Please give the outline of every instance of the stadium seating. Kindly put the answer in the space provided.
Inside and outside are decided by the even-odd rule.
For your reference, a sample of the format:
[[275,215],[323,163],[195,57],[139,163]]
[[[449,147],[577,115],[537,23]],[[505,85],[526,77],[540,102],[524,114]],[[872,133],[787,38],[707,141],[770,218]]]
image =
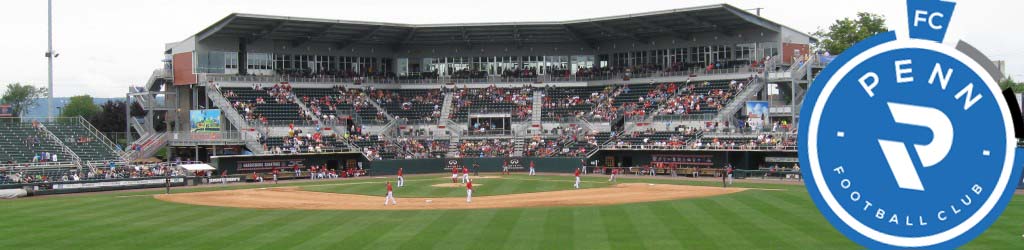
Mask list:
[[492,139],[461,139],[459,147],[459,152],[462,157],[504,157],[511,156],[513,152],[512,151],[513,146],[511,138],[494,138]]
[[94,134],[90,132],[86,125],[78,121],[64,120],[60,120],[52,122],[44,122],[45,127],[59,139],[69,148],[78,155],[83,162],[87,162],[101,163],[107,161],[117,161],[121,160],[117,153]]
[[[251,88],[226,88],[222,88],[223,93],[231,93],[234,95],[226,96],[232,103],[240,102],[253,105],[254,109],[252,111],[254,117],[262,115],[269,121],[298,121],[303,120],[300,107],[296,104],[292,103],[279,103],[276,99],[271,97],[265,90],[255,90]],[[266,103],[257,103],[257,98],[262,98]],[[244,116],[246,115],[244,110],[237,110]]]
[[593,94],[599,93],[606,87],[600,86],[594,86],[590,87],[565,87],[559,88],[553,87],[545,89],[545,94],[542,121],[556,121],[562,118],[575,117],[589,112],[594,108],[596,99]]
[[410,121],[420,121],[435,120],[440,118],[441,107],[444,101],[444,97],[439,90],[413,89],[415,90],[377,90],[370,93],[370,97],[375,101],[389,114],[397,118],[404,118]]
[[[5,120],[0,123],[0,155],[0,163],[26,163],[31,162],[34,156],[43,152],[53,152],[58,153],[58,160],[61,161],[61,148],[58,144],[47,137],[45,131],[43,131],[33,128],[31,123],[20,122],[16,122],[12,120]],[[32,143],[27,143],[27,139],[31,139]]]
[[527,87],[523,88],[498,88],[492,87],[480,89],[461,89],[456,92],[453,101],[453,111],[450,118],[457,122],[466,122],[470,113],[491,113],[512,114],[512,121],[523,121],[530,118],[529,112],[532,112],[532,89]]

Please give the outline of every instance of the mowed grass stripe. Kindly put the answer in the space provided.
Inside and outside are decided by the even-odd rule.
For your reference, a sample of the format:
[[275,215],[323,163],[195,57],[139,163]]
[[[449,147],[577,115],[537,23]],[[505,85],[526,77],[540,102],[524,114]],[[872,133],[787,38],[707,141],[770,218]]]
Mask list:
[[287,211],[280,210],[274,212],[275,216],[258,224],[251,226],[245,226],[245,228],[228,234],[223,234],[224,237],[219,239],[213,238],[208,238],[194,241],[193,247],[225,248],[229,247],[249,249],[252,249],[260,245],[256,241],[263,239],[260,234],[273,231],[286,223],[295,219],[294,215],[304,211],[293,210]]
[[455,226],[464,211],[450,210],[445,210],[438,218],[432,221],[425,227],[413,236],[411,240],[401,245],[400,248],[407,249],[430,249],[434,248],[443,235],[447,235]]
[[570,209],[562,208],[551,208],[549,211],[548,216],[545,222],[544,229],[546,233],[543,239],[537,239],[542,241],[543,246],[551,247],[561,249],[572,249],[574,246],[575,233],[572,231],[575,224],[575,217],[573,213]]
[[612,249],[639,249],[644,246],[638,241],[640,238],[636,231],[635,227],[630,219],[626,217],[626,214],[623,208],[619,206],[610,206],[608,207],[600,207],[598,210],[609,240],[609,243]]
[[752,215],[765,221],[764,225],[774,225],[769,230],[782,234],[784,237],[778,240],[782,240],[802,242],[801,247],[817,248],[828,247],[813,236],[824,232],[825,228],[814,227],[813,224],[792,212],[811,212],[801,208],[791,207],[780,208],[778,205],[784,205],[784,203],[774,200],[765,201],[766,197],[773,197],[774,195],[765,192],[775,192],[773,191],[747,191],[752,192],[741,198],[735,199],[741,206],[736,208],[746,208],[750,211],[753,211]]
[[695,224],[690,217],[697,216],[691,211],[682,212],[676,204],[683,201],[673,201],[671,202],[662,202],[651,204],[649,208],[651,215],[659,219],[668,229],[670,235],[681,245],[680,248],[715,248],[717,242],[710,239],[708,234],[704,232],[704,225]]
[[224,224],[217,224],[202,229],[201,233],[194,234],[188,237],[188,240],[180,240],[158,247],[166,249],[176,249],[198,247],[211,249],[229,247],[241,240],[245,235],[242,234],[253,230],[265,227],[269,227],[269,224],[272,220],[281,218],[287,212],[270,210],[259,210],[259,212],[253,213],[252,217],[239,220]]
[[[59,241],[61,244],[54,245],[58,248],[68,249],[69,248],[101,248],[100,246],[106,245],[111,241],[117,240],[125,235],[125,231],[130,229],[132,224],[136,222],[155,219],[160,216],[169,212],[174,211],[174,208],[168,207],[162,207],[154,203],[145,203],[127,207],[129,211],[135,211],[131,213],[113,212],[108,214],[111,216],[98,221],[100,225],[92,225],[85,228],[79,227],[68,229],[78,237],[90,240],[77,242],[73,241]],[[107,246],[103,248],[108,248],[113,246]]]
[[542,239],[545,234],[558,232],[547,232],[544,225],[548,218],[549,208],[531,208],[524,209],[523,213],[512,228],[512,232],[509,236],[505,245],[501,246],[493,245],[494,248],[502,247],[506,249],[537,249],[544,248],[538,239]]
[[713,211],[712,214],[721,221],[738,221],[746,225],[741,228],[740,234],[735,235],[735,240],[741,240],[752,241],[754,245],[776,249],[795,249],[799,245],[793,245],[784,236],[777,233],[779,226],[766,217],[770,216],[749,207],[744,206],[738,199],[749,199],[748,194],[737,194],[710,198],[710,202],[705,203],[708,210]]
[[349,237],[339,246],[334,246],[334,248],[340,248],[340,247],[356,249],[377,249],[372,244],[382,239],[383,236],[394,230],[396,230],[406,216],[413,219],[423,212],[421,211],[410,211],[405,213],[401,213],[405,216],[378,216],[376,222],[367,226],[355,237]]
[[19,230],[31,230],[29,231],[19,232],[11,235],[18,235],[18,240],[28,244],[38,243],[43,242],[50,243],[60,235],[65,234],[77,234],[88,228],[97,228],[98,231],[103,229],[94,224],[106,217],[109,218],[121,212],[126,212],[131,210],[135,207],[129,205],[130,201],[119,201],[88,207],[84,207],[57,212],[52,213],[27,215],[33,222],[27,223],[33,226],[19,228]]
[[253,237],[253,241],[246,243],[253,243],[251,249],[281,249],[293,246],[299,242],[311,239],[308,235],[322,229],[337,218],[344,214],[336,211],[303,211],[303,213],[296,215],[295,219],[287,222],[283,225],[265,231],[259,235]]
[[722,249],[757,249],[758,244],[741,238],[746,233],[758,233],[756,232],[751,232],[745,229],[748,223],[724,216],[717,210],[722,208],[713,205],[714,202],[708,199],[679,201],[675,208],[682,213],[692,215],[691,219],[693,225],[697,226],[709,236],[708,241],[716,241],[714,244]]
[[641,241],[646,249],[680,249],[683,247],[682,242],[678,241],[678,238],[673,236],[670,229],[665,222],[665,218],[658,218],[651,207],[656,206],[664,206],[660,203],[642,203],[640,204],[628,205],[622,206],[625,210],[629,221],[636,225],[636,230]]
[[312,240],[299,242],[290,249],[338,249],[348,237],[356,237],[365,227],[374,223],[379,215],[361,214],[344,211],[339,211],[339,213],[350,215],[335,218],[332,225],[309,235]]
[[610,249],[609,240],[606,230],[600,219],[601,215],[599,211],[600,207],[578,207],[572,209],[576,223],[573,228],[575,234],[572,239],[577,249]]
[[495,246],[504,246],[511,234],[520,233],[512,231],[512,228],[524,213],[524,209],[500,209],[496,210],[496,214],[486,223],[483,230],[487,230],[488,233],[482,235],[473,241],[474,244],[469,247],[471,249],[485,249],[492,248]]
[[[152,243],[156,246],[165,246],[181,239],[193,237],[197,233],[195,229],[212,230],[234,224],[244,218],[252,218],[256,210],[222,209],[217,208],[197,207],[199,208],[186,209],[178,208],[180,212],[176,213],[172,213],[149,220],[134,224],[137,228],[138,232],[132,233],[132,237],[125,237],[117,241],[111,243],[111,245],[124,244],[129,244],[140,241]],[[165,204],[165,206],[174,206]]]
[[399,219],[399,225],[393,230],[382,236],[378,241],[374,242],[374,247],[380,249],[397,249],[401,247],[403,243],[411,240],[421,231],[435,221],[443,216],[443,211],[423,211],[418,213],[414,213],[404,212],[394,212],[392,216]]
[[473,242],[479,239],[481,235],[491,233],[485,225],[498,213],[494,210],[462,210],[455,213],[456,221],[452,222],[456,225],[444,235],[438,238],[434,247],[436,249],[471,249]]

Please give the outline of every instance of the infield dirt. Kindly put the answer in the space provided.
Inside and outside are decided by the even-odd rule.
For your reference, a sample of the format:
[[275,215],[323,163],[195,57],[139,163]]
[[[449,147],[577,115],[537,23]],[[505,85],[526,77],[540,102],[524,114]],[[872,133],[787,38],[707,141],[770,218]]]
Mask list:
[[384,206],[384,193],[380,196],[371,196],[304,191],[296,187],[268,188],[203,192],[162,195],[156,195],[155,198],[164,201],[197,205],[244,208],[265,209],[336,210],[413,210],[458,209],[514,208],[535,207],[608,205],[705,197],[740,192],[748,189],[661,184],[630,183],[613,185],[612,187],[488,196],[474,197],[472,203],[467,203],[464,198],[405,198],[395,195],[399,205]]

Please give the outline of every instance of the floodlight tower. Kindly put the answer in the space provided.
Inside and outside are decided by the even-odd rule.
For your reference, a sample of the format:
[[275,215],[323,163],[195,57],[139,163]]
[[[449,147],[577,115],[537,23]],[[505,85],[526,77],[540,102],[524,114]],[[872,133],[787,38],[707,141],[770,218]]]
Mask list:
[[53,114],[53,60],[57,55],[54,53],[52,43],[52,0],[48,0],[48,48],[45,54],[47,58],[48,62],[48,89],[47,112],[47,118],[52,120]]

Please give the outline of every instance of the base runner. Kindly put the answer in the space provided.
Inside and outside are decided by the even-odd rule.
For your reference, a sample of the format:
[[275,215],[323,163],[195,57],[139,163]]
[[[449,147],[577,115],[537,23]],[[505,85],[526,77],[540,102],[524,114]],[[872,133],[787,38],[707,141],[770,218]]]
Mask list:
[[398,172],[397,173],[397,186],[399,187],[403,187],[404,185],[403,168],[399,168]]
[[397,202],[393,196],[393,192],[392,185],[389,180],[386,184],[386,191],[387,189],[386,198],[384,204],[386,206],[388,205],[388,201],[391,201],[392,205],[397,205]]
[[574,175],[575,175],[575,180],[574,187],[575,189],[579,189],[580,183],[580,174],[581,172],[579,168],[577,168]]

